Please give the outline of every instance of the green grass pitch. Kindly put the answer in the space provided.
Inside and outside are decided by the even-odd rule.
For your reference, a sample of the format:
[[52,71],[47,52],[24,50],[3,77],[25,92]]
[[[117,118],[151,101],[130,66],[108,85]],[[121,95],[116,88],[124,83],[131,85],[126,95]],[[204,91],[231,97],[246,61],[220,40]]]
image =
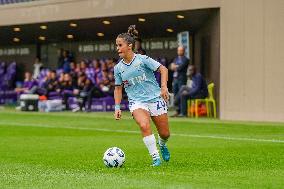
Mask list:
[[[17,112],[10,109],[1,109],[0,114],[0,188],[176,188],[275,188],[284,188],[284,124],[272,123],[235,122],[201,119],[170,118],[170,126],[172,135],[168,143],[172,158],[169,163],[163,163],[161,167],[154,168],[150,167],[151,159],[144,145],[138,128],[128,112],[124,112],[122,120],[116,122],[113,118],[113,113],[73,113],[69,112],[55,113],[39,113]],[[121,168],[113,169],[105,167],[102,160],[103,153],[108,148],[113,146],[120,147],[126,154],[126,164]]]

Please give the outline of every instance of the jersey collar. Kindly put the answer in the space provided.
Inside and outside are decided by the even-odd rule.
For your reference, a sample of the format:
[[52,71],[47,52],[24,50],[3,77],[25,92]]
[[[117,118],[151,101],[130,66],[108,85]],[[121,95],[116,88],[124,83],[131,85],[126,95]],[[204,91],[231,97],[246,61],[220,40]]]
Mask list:
[[136,57],[137,54],[134,53],[134,57],[133,58],[129,64],[125,63],[123,59],[122,58],[122,63],[128,66],[130,66]]

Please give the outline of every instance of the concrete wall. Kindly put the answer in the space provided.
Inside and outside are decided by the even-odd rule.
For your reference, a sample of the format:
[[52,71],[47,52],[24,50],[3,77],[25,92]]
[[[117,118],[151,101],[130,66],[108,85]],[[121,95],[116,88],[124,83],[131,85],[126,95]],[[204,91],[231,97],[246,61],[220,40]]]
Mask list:
[[71,0],[50,0],[48,1],[36,2],[21,5],[21,10],[17,9],[20,5],[13,5],[0,7],[0,25],[8,25],[39,22],[76,19],[77,18],[85,18],[158,12],[207,8],[220,7],[220,119],[278,121],[284,121],[284,101],[282,100],[284,95],[284,52],[284,39],[283,35],[284,27],[284,0],[174,0],[155,0],[154,4],[152,0],[135,1],[129,0],[83,0],[79,1]]
[[220,105],[221,119],[250,120],[284,121],[284,101],[282,100],[284,96],[284,39],[283,35],[284,27],[284,0],[224,0],[221,4],[221,70]]

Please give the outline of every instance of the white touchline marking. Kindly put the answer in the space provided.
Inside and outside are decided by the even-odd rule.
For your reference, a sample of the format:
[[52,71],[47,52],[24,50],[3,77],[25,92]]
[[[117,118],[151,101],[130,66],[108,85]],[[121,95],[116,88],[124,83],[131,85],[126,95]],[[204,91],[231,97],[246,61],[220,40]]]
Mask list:
[[[61,127],[51,125],[33,124],[14,123],[4,122],[0,122],[0,125],[3,126],[16,126],[33,127],[52,128],[67,129],[84,130],[97,131],[108,132],[127,133],[140,134],[140,132],[139,131],[123,130],[117,130],[98,128],[76,127],[65,126]],[[205,135],[187,134],[171,133],[171,136],[189,137],[194,138],[202,138],[221,139],[226,140],[245,141],[263,142],[278,143],[284,143],[284,140],[270,139],[247,138],[229,137],[225,136],[209,135]]]
[[[283,123],[279,122],[267,122],[247,121],[232,121],[228,120],[210,119],[198,119],[178,118],[169,118],[170,122],[182,122],[202,124],[220,124],[224,125],[239,124],[243,126],[257,126],[257,127],[261,126],[265,126],[274,127],[272,126],[283,127]],[[29,115],[33,116],[34,115],[41,116],[45,116],[47,115],[53,117],[74,117],[74,114],[68,114],[68,112],[51,112],[47,113],[43,112],[23,112],[19,111],[21,112],[0,112],[0,113],[4,115],[5,114],[11,115],[12,114],[25,115]],[[94,117],[89,114],[78,113],[77,115],[76,113],[76,117],[82,117],[94,119],[98,118],[101,119],[109,119],[113,120],[112,116],[107,116],[104,114],[99,114]],[[126,111],[123,120],[133,120],[133,119],[132,115],[131,117],[128,111]],[[112,115],[112,113],[109,113],[109,115]],[[102,113],[104,112],[99,112]]]

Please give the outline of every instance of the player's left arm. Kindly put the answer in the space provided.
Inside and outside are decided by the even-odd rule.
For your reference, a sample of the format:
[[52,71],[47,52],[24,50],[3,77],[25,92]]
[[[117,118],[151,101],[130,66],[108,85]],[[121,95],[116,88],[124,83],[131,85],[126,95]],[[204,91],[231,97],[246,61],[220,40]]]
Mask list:
[[169,99],[169,95],[167,86],[168,76],[168,70],[165,66],[161,65],[160,65],[157,71],[159,71],[161,74],[161,95],[163,99],[167,102]]

